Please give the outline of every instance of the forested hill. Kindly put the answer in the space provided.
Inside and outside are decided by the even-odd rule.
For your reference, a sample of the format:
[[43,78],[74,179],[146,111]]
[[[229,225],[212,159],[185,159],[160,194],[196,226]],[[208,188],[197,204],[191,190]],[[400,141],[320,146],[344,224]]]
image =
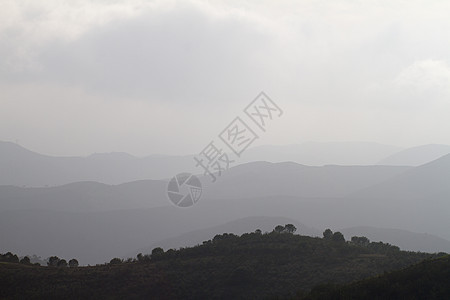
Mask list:
[[0,263],[0,299],[17,299],[83,298],[92,299],[138,299],[147,298],[170,299],[240,299],[278,297],[296,297],[318,285],[327,283],[342,284],[351,282],[406,267],[437,256],[432,254],[400,251],[398,247],[379,242],[371,243],[363,237],[353,238],[351,242],[346,242],[340,233],[324,232],[324,238],[315,238],[293,234],[295,227],[285,226],[276,226],[274,232],[262,234],[259,230],[239,236],[231,234],[218,235],[198,246],[165,251],[157,247],[148,255],[139,254],[136,259],[125,260],[113,259],[107,264],[89,267],[46,267],[15,263]]

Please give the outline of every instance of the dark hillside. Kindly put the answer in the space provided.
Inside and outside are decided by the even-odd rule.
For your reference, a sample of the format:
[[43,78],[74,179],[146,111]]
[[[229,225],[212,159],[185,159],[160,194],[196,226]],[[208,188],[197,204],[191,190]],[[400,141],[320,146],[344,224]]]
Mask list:
[[299,289],[306,291],[317,285],[327,283],[342,284],[374,276],[385,272],[403,268],[434,256],[430,254],[400,251],[397,247],[379,242],[362,245],[343,241],[340,235],[336,234],[328,239],[294,235],[281,226],[281,230],[266,234],[262,234],[258,231],[239,236],[231,234],[216,235],[213,239],[195,247],[164,251],[160,248],[155,248],[150,255],[138,255],[138,259],[131,259],[126,262],[116,259],[108,264],[91,267],[82,267],[72,268],[27,266],[10,263],[0,264],[0,298],[12,299],[19,298],[93,298],[128,299],[132,298],[209,299],[237,299],[262,298],[274,296],[293,297]]

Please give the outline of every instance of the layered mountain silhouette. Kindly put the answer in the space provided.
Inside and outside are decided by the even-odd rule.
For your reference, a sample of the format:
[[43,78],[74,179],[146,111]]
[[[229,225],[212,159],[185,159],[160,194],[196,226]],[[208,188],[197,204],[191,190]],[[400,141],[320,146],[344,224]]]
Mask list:
[[[208,176],[200,176],[203,186],[203,199],[237,199],[272,196],[286,196],[300,198],[331,198],[342,197],[349,194],[374,185],[405,172],[410,167],[384,166],[334,166],[312,167],[291,163],[277,163],[255,162],[237,166],[223,173],[216,183],[212,183]],[[141,180],[117,185],[110,185],[94,182],[78,182],[55,187],[42,187],[36,188],[28,187],[0,186],[0,211],[24,209],[64,210],[74,212],[87,212],[126,209],[151,208],[170,204],[167,195],[168,180]]]
[[[2,251],[13,251],[22,255],[34,253],[43,256],[57,255],[69,257],[76,256],[83,263],[100,263],[120,254],[127,255],[132,251],[148,248],[160,241],[178,237],[189,232],[201,230],[251,216],[284,217],[321,230],[328,228],[334,229],[363,226],[394,228],[435,235],[448,239],[448,201],[450,193],[447,183],[450,173],[450,155],[419,167],[361,166],[344,167],[340,166],[309,167],[293,163],[275,163],[255,162],[234,167],[212,184],[208,177],[201,177],[204,184],[204,195],[192,208],[181,209],[172,205],[165,196],[167,181],[140,181],[117,185],[108,185],[89,182],[81,182],[58,187],[40,188],[23,188],[7,186],[0,187],[0,236]],[[431,249],[447,252],[445,243],[437,238],[428,240]],[[423,249],[423,242],[419,242],[412,250]]]
[[167,182],[162,180],[142,180],[118,185],[110,185],[94,182],[78,182],[56,187],[26,188],[11,186],[0,186],[0,211],[15,210],[25,209],[30,210],[34,209],[76,212],[85,212],[106,211],[124,209],[134,209],[147,208],[168,205],[166,192]]
[[[203,171],[196,166],[193,155],[180,156],[155,155],[139,158],[126,153],[117,152],[107,153],[98,153],[85,157],[58,157],[43,155],[26,149],[15,143],[0,141],[0,185],[8,185],[37,187],[62,185],[82,181],[93,181],[108,184],[119,184],[137,180],[170,178],[176,174],[184,172],[197,173]],[[284,162],[288,161],[310,166],[337,165],[369,165],[416,166],[430,161],[450,152],[450,146],[444,145],[427,145],[404,150],[398,147],[374,143],[352,142],[317,143],[310,142],[295,145],[281,146],[261,146],[248,149],[236,163],[242,164],[248,162],[260,161],[275,162]]]
[[81,181],[94,181],[109,184],[119,184],[137,180],[169,178],[180,172],[198,172],[192,156],[175,156],[153,155],[142,158],[138,158],[125,153],[94,154],[87,157],[57,157],[42,155],[28,150],[16,144],[7,142],[0,142],[0,185],[8,185],[36,187],[61,185]]
[[[12,184],[14,180],[19,186],[0,186],[0,251],[13,251],[22,255],[35,254],[43,256],[58,255],[67,257],[76,256],[83,263],[100,263],[122,254],[126,255],[137,249],[148,249],[159,242],[163,245],[178,245],[178,239],[197,241],[203,232],[218,234],[223,230],[256,230],[253,226],[221,225],[254,216],[283,217],[321,231],[326,228],[338,229],[364,226],[375,228],[394,228],[420,233],[410,235],[405,231],[394,231],[392,241],[374,230],[361,231],[370,238],[385,240],[412,250],[434,249],[438,251],[447,251],[447,241],[439,238],[449,239],[448,222],[450,191],[448,180],[450,173],[450,154],[418,167],[398,166],[308,166],[290,162],[277,163],[254,162],[238,165],[225,172],[213,184],[208,176],[199,176],[203,185],[202,198],[191,208],[181,209],[173,205],[166,196],[168,180],[139,180],[117,184],[83,181],[51,187],[22,187],[25,178],[34,184],[56,178],[61,182],[83,178],[85,174],[97,178],[109,178],[112,182],[143,175],[135,171],[159,173],[162,165],[173,166],[173,157],[136,158],[123,153],[99,154],[84,158],[57,158],[40,155],[10,143],[2,143],[0,161],[2,168],[0,178]],[[190,157],[177,157],[183,161],[190,165]],[[146,161],[158,167],[149,171]]]
[[[12,142],[0,142],[0,185],[30,186],[35,187],[61,185],[81,181],[94,181],[109,184],[118,184],[137,180],[169,178],[181,172],[198,173],[203,171],[197,167],[192,155],[181,156],[155,155],[140,158],[124,153],[115,152],[111,153],[99,153],[84,157],[56,157],[39,154],[26,149]],[[282,146],[263,146],[248,150],[237,163],[242,163],[261,160],[271,162],[290,161],[308,165],[342,164],[347,165],[365,165],[374,164],[383,158],[400,150],[401,148],[373,143],[351,142],[347,143],[306,143],[298,145]]]
[[243,198],[275,196],[289,196],[303,198],[327,198],[342,197],[359,190],[379,183],[405,172],[410,167],[390,166],[337,166],[333,165],[318,167],[301,165],[293,162],[276,163],[262,162],[252,162],[232,168],[219,177],[218,184],[212,184],[210,180],[204,178],[204,195],[208,198]]

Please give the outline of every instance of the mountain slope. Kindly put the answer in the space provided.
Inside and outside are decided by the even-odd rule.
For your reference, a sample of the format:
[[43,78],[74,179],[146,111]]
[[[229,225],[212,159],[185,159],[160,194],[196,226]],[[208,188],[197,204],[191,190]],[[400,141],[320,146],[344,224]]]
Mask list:
[[204,195],[208,198],[234,198],[265,197],[278,195],[298,197],[341,197],[366,187],[372,186],[407,171],[411,167],[384,166],[334,166],[334,165],[319,167],[306,166],[291,162],[278,163],[260,162],[253,162],[234,167],[222,174],[213,185],[208,179],[204,181],[205,188]]
[[85,212],[106,211],[122,209],[128,209],[149,208],[168,204],[166,193],[167,182],[155,180],[144,180],[116,185],[108,185],[95,182],[78,182],[56,187],[38,188],[23,188],[11,186],[0,186],[0,211],[17,210],[47,210],[77,212]]
[[447,181],[450,175],[450,154],[447,155],[428,163],[411,169],[392,178],[356,193],[355,196],[361,196],[380,199],[383,198],[413,199],[421,198],[419,199],[431,198],[434,200],[448,199],[450,196],[450,186]]
[[0,142],[0,185],[28,186],[36,187],[61,185],[81,181],[94,181],[109,184],[119,184],[136,180],[169,178],[180,172],[199,172],[191,156],[172,156],[154,155],[142,158],[138,158],[125,153],[96,154],[86,157],[55,157],[43,155],[30,151],[14,143]]
[[382,159],[403,149],[393,146],[367,142],[305,142],[300,144],[277,146],[265,145],[248,149],[243,154],[241,163],[255,161],[281,162],[288,161],[294,162],[305,165],[316,166],[321,166],[330,164],[343,165],[371,165],[375,164]]
[[428,163],[450,153],[450,145],[432,144],[409,148],[389,156],[385,158],[378,162],[379,165],[394,165],[417,166]]
[[350,206],[356,211],[365,213],[355,216],[354,220],[359,220],[359,224],[365,224],[371,226],[375,223],[383,223],[389,227],[405,229],[418,232],[426,232],[438,235],[448,239],[450,238],[448,230],[449,226],[448,218],[450,210],[450,186],[447,181],[450,176],[450,154],[424,165],[416,167],[383,182],[361,190],[348,196]]

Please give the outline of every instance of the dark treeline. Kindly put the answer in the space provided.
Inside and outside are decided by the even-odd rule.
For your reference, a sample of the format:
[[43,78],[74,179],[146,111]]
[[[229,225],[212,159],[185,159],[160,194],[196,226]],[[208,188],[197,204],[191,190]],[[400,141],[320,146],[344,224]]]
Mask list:
[[[17,263],[23,264],[26,265],[30,265],[41,266],[41,263],[38,262],[32,263],[32,259],[28,256],[25,256],[19,259],[19,256],[10,252],[6,252],[8,253],[2,254],[0,252],[0,262]],[[60,259],[60,258],[56,256],[52,256],[48,258],[47,262],[47,266],[52,267],[78,267],[79,263],[77,259],[72,259],[68,262],[64,259]],[[37,258],[35,255],[33,258]]]

